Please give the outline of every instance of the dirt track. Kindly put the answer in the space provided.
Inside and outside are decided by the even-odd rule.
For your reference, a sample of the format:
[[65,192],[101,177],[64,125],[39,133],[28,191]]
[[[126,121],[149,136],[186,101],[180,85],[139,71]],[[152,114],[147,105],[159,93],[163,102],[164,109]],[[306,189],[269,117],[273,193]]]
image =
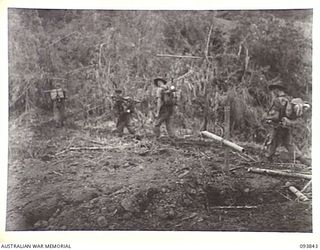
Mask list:
[[298,202],[284,184],[289,180],[299,189],[303,188],[308,180],[261,175],[247,172],[247,167],[255,167],[302,172],[306,172],[306,165],[274,164],[259,162],[259,150],[249,149],[250,154],[257,162],[253,161],[246,157],[230,152],[230,172],[221,171],[224,165],[224,149],[221,145],[204,140],[196,136],[172,142],[165,138],[157,142],[150,138],[145,138],[140,141],[130,137],[118,138],[112,135],[109,130],[90,130],[71,128],[58,129],[49,126],[40,128],[28,128],[15,127],[10,131],[9,152],[7,223],[7,230],[161,230],[260,231],[312,232],[312,210],[311,201]]

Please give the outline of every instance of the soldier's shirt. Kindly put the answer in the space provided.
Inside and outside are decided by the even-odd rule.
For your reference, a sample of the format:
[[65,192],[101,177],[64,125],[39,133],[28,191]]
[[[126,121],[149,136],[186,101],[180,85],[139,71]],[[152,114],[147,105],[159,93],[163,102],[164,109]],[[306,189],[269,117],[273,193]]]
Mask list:
[[159,87],[157,87],[156,92],[156,106],[159,98],[160,98],[161,102],[161,107],[163,105],[162,96],[163,88]]
[[165,88],[159,87],[158,87],[156,91],[156,98],[162,98],[162,93],[164,89]]
[[166,104],[165,103],[163,99],[164,91],[169,90],[169,87],[167,86],[161,86],[163,87],[158,87],[156,91],[156,97],[157,99],[160,98],[162,102],[162,105]]
[[115,101],[114,107],[115,109],[119,114],[123,112],[124,111],[123,104],[123,100],[122,102],[121,97],[117,97]]
[[286,96],[282,96],[275,98],[273,101],[272,108],[269,112],[270,116],[271,115],[277,112],[279,113],[278,121],[279,120],[283,119],[281,118],[286,116],[286,108],[287,104],[289,101],[287,97]]

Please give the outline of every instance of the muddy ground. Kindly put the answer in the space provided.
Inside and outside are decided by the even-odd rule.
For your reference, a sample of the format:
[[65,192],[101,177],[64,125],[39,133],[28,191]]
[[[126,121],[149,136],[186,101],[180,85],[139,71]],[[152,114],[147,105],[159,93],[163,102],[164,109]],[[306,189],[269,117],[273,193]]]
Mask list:
[[260,148],[244,145],[249,156],[234,152],[229,152],[230,171],[225,171],[224,162],[225,148],[221,145],[195,135],[183,136],[173,142],[164,137],[157,141],[150,136],[139,140],[129,136],[119,138],[111,133],[113,125],[84,127],[79,125],[68,126],[62,129],[56,128],[50,123],[36,126],[27,124],[22,126],[17,122],[11,122],[9,130],[9,150],[7,216],[6,230],[105,230],[171,230],[277,232],[312,232],[312,196],[310,188],[306,194],[310,200],[304,202],[298,201],[285,185],[288,180],[301,190],[309,181],[304,179],[274,176],[250,173],[246,170],[250,167],[267,168],[299,173],[311,173],[310,167],[300,164],[288,164],[280,155],[275,163],[262,162]]

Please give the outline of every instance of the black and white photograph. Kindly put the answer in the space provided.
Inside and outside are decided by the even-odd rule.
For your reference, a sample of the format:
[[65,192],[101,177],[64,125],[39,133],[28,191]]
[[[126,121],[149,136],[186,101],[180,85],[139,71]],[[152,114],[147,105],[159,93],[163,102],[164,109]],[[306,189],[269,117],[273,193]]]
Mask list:
[[24,8],[11,6],[7,10],[8,44],[8,151],[5,228],[6,232],[27,231],[136,231],[313,233],[312,126],[313,100],[312,56],[313,50],[313,8],[290,9],[178,10]]

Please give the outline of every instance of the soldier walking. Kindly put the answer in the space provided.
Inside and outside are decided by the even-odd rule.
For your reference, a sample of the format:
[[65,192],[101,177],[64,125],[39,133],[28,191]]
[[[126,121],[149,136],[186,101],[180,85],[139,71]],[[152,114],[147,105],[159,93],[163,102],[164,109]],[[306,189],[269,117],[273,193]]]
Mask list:
[[65,118],[65,102],[67,97],[66,96],[66,91],[62,88],[60,84],[57,84],[55,89],[52,89],[50,92],[50,96],[53,103],[53,108],[54,120],[56,124],[57,127],[62,127],[64,126]]
[[291,160],[292,158],[293,160],[294,154],[299,161],[306,164],[311,163],[306,159],[305,159],[299,149],[294,145],[292,135],[292,126],[296,124],[296,121],[292,120],[293,115],[288,113],[289,109],[291,110],[291,106],[290,97],[286,93],[286,89],[282,82],[278,81],[269,85],[269,89],[273,95],[273,99],[272,106],[264,117],[265,120],[272,124],[272,130],[269,139],[266,144],[267,148],[267,153],[266,155],[269,161],[271,161],[276,151],[277,147],[283,145],[288,151]]
[[135,134],[135,131],[131,124],[131,118],[133,111],[134,113],[134,108],[133,101],[128,97],[123,97],[122,94],[122,90],[117,89],[114,96],[113,97],[114,105],[114,109],[117,115],[116,130],[119,136],[122,137],[123,135],[124,128],[126,127],[129,133],[131,134]]
[[167,132],[170,138],[174,138],[175,137],[174,132],[172,128],[172,118],[174,111],[174,107],[176,104],[174,93],[175,89],[173,85],[170,89],[167,85],[167,81],[161,78],[157,78],[155,79],[154,80],[154,84],[157,88],[156,93],[156,115],[155,119],[154,132],[157,138],[161,137],[160,136],[160,128],[162,123],[165,123]]

